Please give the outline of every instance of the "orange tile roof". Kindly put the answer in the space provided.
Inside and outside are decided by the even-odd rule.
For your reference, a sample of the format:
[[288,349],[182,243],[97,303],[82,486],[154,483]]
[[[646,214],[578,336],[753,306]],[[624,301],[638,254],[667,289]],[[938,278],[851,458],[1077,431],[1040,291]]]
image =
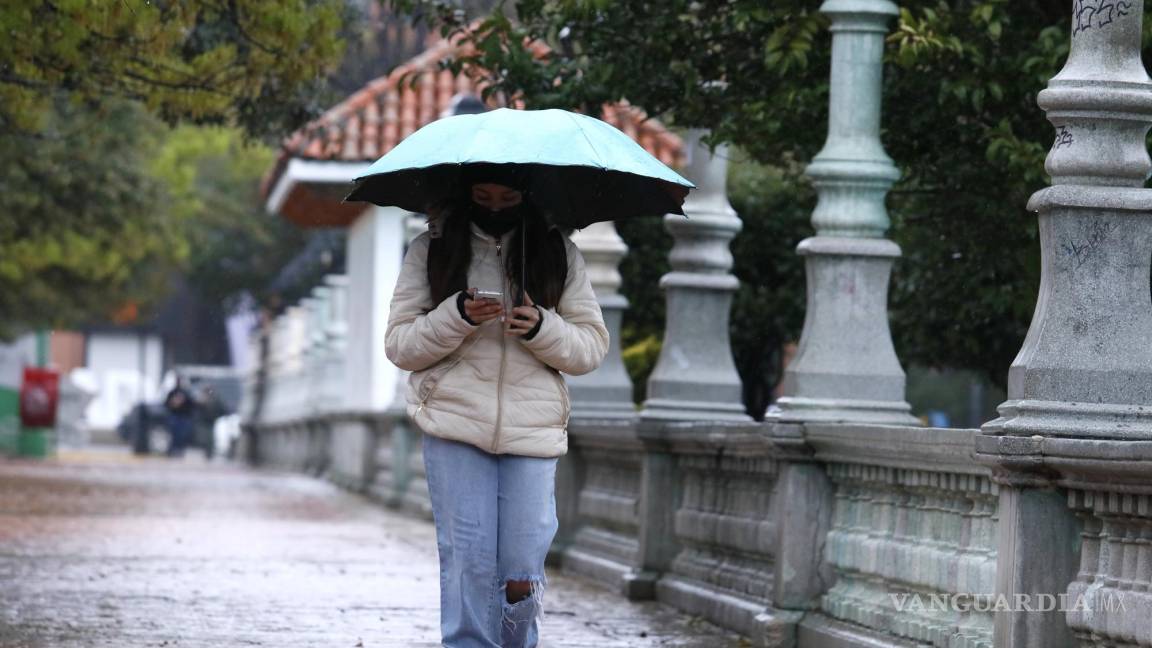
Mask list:
[[[268,196],[291,159],[358,162],[374,161],[388,152],[401,140],[419,128],[439,118],[450,106],[455,96],[469,93],[478,97],[487,84],[480,73],[466,68],[458,75],[439,68],[439,62],[464,49],[460,44],[439,39],[420,55],[399,66],[386,76],[376,79],[288,137],[283,143],[275,165],[262,182],[262,195]],[[674,166],[682,162],[682,140],[655,119],[648,119],[643,111],[624,102],[603,106],[602,119],[623,131],[665,164]],[[531,46],[540,56],[548,52],[546,45]],[[498,103],[490,99],[489,107],[499,107]]]

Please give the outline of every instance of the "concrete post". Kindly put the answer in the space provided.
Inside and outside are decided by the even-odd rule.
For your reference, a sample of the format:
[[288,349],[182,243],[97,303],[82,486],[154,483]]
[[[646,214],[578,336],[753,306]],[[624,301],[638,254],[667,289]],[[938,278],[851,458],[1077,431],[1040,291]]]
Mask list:
[[[984,426],[976,445],[978,459],[991,465],[1001,483],[997,594],[1010,597],[1066,594],[1079,569],[1081,523],[1067,505],[1067,496],[1051,483],[1056,474],[1044,464],[1059,443],[1069,463],[1091,464],[1094,447],[1152,439],[1152,304],[1149,299],[1152,191],[1142,188],[1152,168],[1144,141],[1152,121],[1152,82],[1141,63],[1142,0],[1102,4],[1079,1],[1074,2],[1069,60],[1037,98],[1057,132],[1045,164],[1053,185],[1032,195],[1028,208],[1038,212],[1042,270],[1040,292],[1029,333],[1009,372],[1008,400],[999,407],[1000,417]],[[997,611],[994,639],[998,648],[1058,648],[1080,645],[1066,623],[1078,614],[1018,611]]]
[[734,260],[728,246],[742,226],[726,197],[727,147],[720,146],[713,155],[700,141],[705,131],[694,130],[684,139],[688,158],[686,174],[699,187],[689,197],[684,207],[687,216],[665,215],[665,226],[676,240],[670,255],[671,272],[662,277],[660,284],[666,291],[667,319],[661,353],[647,385],[648,390],[641,417],[646,419],[750,421],[743,405],[741,382],[733,361],[728,327],[732,295],[740,283],[730,272]]
[[623,312],[628,306],[627,299],[618,293],[622,280],[617,266],[628,250],[611,222],[594,223],[571,237],[583,254],[592,286],[598,298],[610,336],[610,346],[605,360],[596,371],[580,376],[567,376],[575,415],[596,418],[635,417],[636,411],[632,397],[633,386],[622,359],[620,341],[620,326]]
[[785,372],[779,419],[786,422],[837,421],[916,425],[905,397],[905,376],[894,351],[887,318],[887,290],[892,263],[900,254],[898,245],[882,237],[890,224],[884,203],[888,189],[900,174],[882,147],[879,137],[883,46],[889,20],[898,13],[896,5],[886,0],[826,0],[820,10],[830,17],[833,34],[829,130],[825,146],[806,170],[820,194],[812,219],[817,235],[801,242],[796,251],[807,259],[807,312],[797,355]]

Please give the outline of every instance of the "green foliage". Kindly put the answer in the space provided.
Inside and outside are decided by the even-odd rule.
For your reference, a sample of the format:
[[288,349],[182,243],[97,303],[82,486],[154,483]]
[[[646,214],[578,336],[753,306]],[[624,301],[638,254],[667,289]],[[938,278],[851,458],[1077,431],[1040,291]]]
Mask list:
[[311,107],[307,103],[324,71],[338,60],[344,44],[336,36],[345,12],[342,0],[197,0],[185,2],[156,2],[136,0],[10,0],[0,7],[0,131],[38,132],[42,126],[41,118],[61,92],[76,103],[97,104],[112,98],[137,99],[168,122],[184,119],[202,122],[236,121],[253,134],[282,133],[297,126]]
[[650,334],[640,340],[623,348],[621,353],[624,364],[633,384],[633,402],[642,403],[645,397],[647,381],[654,368],[662,347],[662,341],[660,337],[654,334]]
[[244,140],[244,133],[235,128],[185,126],[168,131],[151,165],[152,173],[166,186],[169,211],[183,224],[189,248],[186,270],[189,282],[206,303],[217,304],[226,309],[244,292],[252,292],[259,302],[267,302],[271,296],[263,292],[281,269],[305,244],[308,233],[279,218],[265,213],[259,194],[260,177],[272,164],[275,152],[268,147]]
[[39,137],[0,132],[0,213],[16,216],[0,219],[0,336],[8,336],[31,324],[70,325],[92,318],[103,320],[129,300],[145,306],[165,289],[169,271],[188,254],[177,219],[160,208],[163,187],[147,171],[150,151],[162,136],[162,128],[136,105],[120,102],[106,104],[101,112],[88,112],[60,102],[45,116]]
[[728,182],[730,201],[742,220],[744,228],[733,241],[734,273],[742,282],[734,297],[729,326],[735,362],[742,379],[745,403],[751,416],[759,418],[772,400],[771,391],[782,375],[782,352],[784,344],[798,339],[803,322],[805,307],[802,289],[805,279],[804,259],[795,254],[795,246],[812,232],[808,222],[816,200],[812,188],[800,179],[797,165],[771,166],[736,160],[730,167]]
[[[979,370],[1001,384],[1030,321],[1039,279],[1035,216],[1024,211],[1028,196],[1047,182],[1042,163],[1053,132],[1034,100],[1068,54],[1069,15],[1065,1],[1014,3],[1007,0],[909,0],[903,3],[886,44],[882,140],[903,173],[889,200],[894,239],[905,249],[895,268],[891,299],[893,335],[903,362]],[[734,142],[780,187],[739,206],[747,228],[734,245],[737,273],[747,285],[737,296],[733,316],[734,348],[744,377],[770,375],[779,336],[793,329],[805,295],[790,253],[765,261],[763,250],[794,243],[808,231],[802,220],[813,204],[798,162],[812,160],[825,138],[831,37],[815,3],[794,0],[766,3],[750,0],[670,0],[662,3],[604,2],[597,0],[526,0],[510,3],[518,20],[509,22],[498,11],[470,29],[472,19],[435,0],[393,0],[395,6],[417,12],[445,33],[457,33],[477,44],[477,53],[449,63],[450,67],[473,63],[490,72],[493,92],[522,97],[529,107],[573,107],[594,113],[602,103],[626,99],[678,127],[710,128],[712,142]],[[625,267],[625,293],[643,313],[656,310],[651,293],[629,292],[633,268]],[[761,230],[755,211],[765,204],[785,215],[776,230]],[[656,318],[641,314],[625,335],[635,342],[653,330]],[[527,57],[520,43],[537,39],[552,48],[550,56]],[[755,322],[770,312],[781,318],[755,335]],[[783,280],[779,295],[758,282]],[[761,397],[749,392],[746,399],[754,411]],[[644,254],[643,245],[629,241],[633,253]],[[744,201],[733,185],[733,202]]]

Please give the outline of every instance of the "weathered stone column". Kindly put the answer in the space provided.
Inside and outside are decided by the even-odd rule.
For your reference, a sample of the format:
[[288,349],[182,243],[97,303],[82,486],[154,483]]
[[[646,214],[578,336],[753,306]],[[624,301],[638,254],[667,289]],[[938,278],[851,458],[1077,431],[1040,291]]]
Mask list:
[[807,169],[820,197],[812,218],[817,235],[801,242],[796,251],[807,259],[807,312],[797,355],[785,372],[779,419],[794,422],[807,420],[915,424],[905,397],[905,376],[894,351],[887,316],[887,292],[892,263],[900,254],[899,246],[883,237],[890,224],[884,204],[887,191],[900,174],[879,141],[883,45],[889,20],[898,13],[896,5],[886,0],[826,0],[820,10],[830,17],[833,34],[829,126],[826,144]]
[[689,133],[684,142],[688,158],[686,174],[698,186],[683,206],[687,216],[665,215],[665,226],[676,240],[669,258],[672,271],[661,278],[660,285],[666,290],[667,317],[662,349],[647,386],[647,397],[640,416],[645,419],[750,421],[742,402],[742,385],[733,360],[728,329],[732,295],[740,283],[730,272],[734,261],[728,245],[743,226],[726,197],[727,147],[719,146],[713,155],[700,141],[705,132],[698,130]]
[[[1106,4],[1076,0],[1073,4],[1070,55],[1064,67],[1037,98],[1057,132],[1045,164],[1053,185],[1032,195],[1028,208],[1038,212],[1042,270],[1040,292],[1029,333],[1009,372],[1008,400],[999,407],[1001,417],[985,425],[976,445],[978,459],[990,464],[1001,484],[997,592],[1009,597],[1065,594],[1083,563],[1083,580],[1071,592],[1127,590],[1108,579],[1138,570],[1094,553],[1102,519],[1105,537],[1124,536],[1124,532],[1107,526],[1113,503],[1123,502],[1124,512],[1148,526],[1147,510],[1127,503],[1150,489],[1147,474],[1137,484],[1129,474],[1139,463],[1139,450],[1152,439],[1152,310],[1149,297],[1152,238],[1152,191],[1142,188],[1152,168],[1144,141],[1152,121],[1152,83],[1141,62],[1142,0]],[[1097,609],[1091,613],[997,611],[994,640],[997,648],[1029,648],[1124,644],[1132,635],[1111,624],[1119,620],[1133,629],[1143,617],[1133,609],[1127,618]],[[1068,508],[1072,500],[1084,511],[1084,556],[1080,556],[1081,523]],[[1068,629],[1070,623],[1083,633],[1083,644]]]
[[669,425],[690,421],[750,422],[742,402],[742,388],[730,348],[729,319],[732,295],[740,283],[730,272],[734,260],[728,245],[743,226],[726,197],[727,147],[717,147],[715,154],[700,142],[705,131],[693,130],[683,139],[687,158],[686,175],[698,186],[683,206],[687,216],[665,215],[665,226],[676,240],[669,256],[671,271],[659,281],[666,294],[667,314],[662,350],[649,380],[636,434],[643,446],[638,502],[638,546],[632,570],[623,577],[622,592],[631,599],[654,598],[660,575],[668,570],[678,550],[675,516],[682,497],[677,471],[677,458],[669,438]]
[[623,312],[628,306],[627,299],[618,293],[622,281],[618,266],[628,249],[610,221],[593,224],[573,234],[571,238],[578,246],[585,260],[590,281],[599,301],[610,336],[610,346],[605,360],[597,370],[581,376],[567,376],[575,415],[596,418],[635,417],[636,411],[632,397],[633,386],[622,359],[620,341],[620,328]]

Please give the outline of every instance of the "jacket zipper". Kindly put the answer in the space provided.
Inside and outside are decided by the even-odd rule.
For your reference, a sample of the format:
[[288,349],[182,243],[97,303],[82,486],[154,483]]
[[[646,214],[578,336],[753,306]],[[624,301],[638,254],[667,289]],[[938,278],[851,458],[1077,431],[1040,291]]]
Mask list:
[[[501,329],[501,362],[498,376],[497,393],[497,407],[494,436],[490,452],[495,453],[499,442],[502,418],[502,391],[506,360],[506,337]],[[501,260],[501,242],[497,239],[496,248],[497,264],[503,275],[503,266]]]

